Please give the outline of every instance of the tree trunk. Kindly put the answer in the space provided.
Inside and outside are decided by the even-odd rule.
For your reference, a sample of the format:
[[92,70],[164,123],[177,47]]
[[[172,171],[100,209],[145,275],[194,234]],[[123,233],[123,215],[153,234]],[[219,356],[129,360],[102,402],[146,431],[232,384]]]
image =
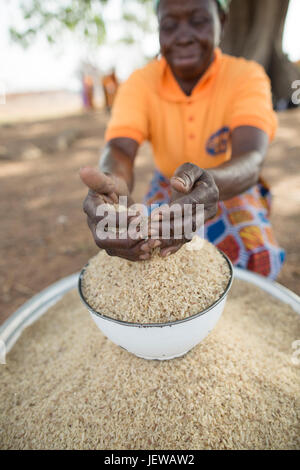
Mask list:
[[300,78],[300,72],[288,59],[282,50],[283,32],[289,4],[289,0],[232,0],[230,10],[229,18],[226,26],[222,43],[222,51],[238,57],[244,57],[250,60],[255,60],[263,66],[271,79],[275,106],[279,107],[291,105],[292,86],[292,82]]

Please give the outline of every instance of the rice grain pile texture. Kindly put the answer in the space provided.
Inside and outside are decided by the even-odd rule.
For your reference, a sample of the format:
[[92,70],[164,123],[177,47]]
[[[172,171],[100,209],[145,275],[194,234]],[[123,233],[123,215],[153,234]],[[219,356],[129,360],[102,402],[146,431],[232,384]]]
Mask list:
[[137,450],[257,449],[300,449],[299,425],[299,366],[292,363],[292,342],[300,338],[299,317],[292,309],[259,289],[235,280],[224,313],[217,326],[207,338],[184,357],[164,362],[143,360],[116,346],[103,336],[80,301],[76,291],[70,292],[34,324],[26,329],[7,358],[7,365],[0,365],[0,449],[120,449]]
[[[85,298],[90,306],[96,311],[109,317],[127,322],[143,324],[169,322],[183,319],[203,311],[219,299],[228,285],[230,274],[228,264],[215,246],[196,236],[193,241],[183,247],[175,254],[167,258],[160,258],[158,249],[154,251],[152,258],[148,261],[132,262],[116,257],[109,257],[103,249],[95,257],[91,259],[83,277],[82,290]],[[197,243],[202,247],[198,250],[194,250]]]

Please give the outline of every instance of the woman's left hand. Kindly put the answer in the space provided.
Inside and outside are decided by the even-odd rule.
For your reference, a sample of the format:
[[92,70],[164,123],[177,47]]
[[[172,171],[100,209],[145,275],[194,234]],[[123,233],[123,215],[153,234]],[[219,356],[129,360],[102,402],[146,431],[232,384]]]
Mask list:
[[[155,239],[150,239],[145,245],[145,255],[148,254],[146,247],[150,249],[158,245],[157,238],[159,235],[160,249],[161,256],[165,257],[178,251],[182,245],[191,240],[185,236],[187,227],[191,227],[193,233],[200,228],[197,224],[197,210],[200,204],[204,206],[204,222],[214,217],[217,213],[219,197],[219,191],[214,179],[210,173],[191,163],[185,163],[177,169],[170,182],[172,189],[171,201],[169,206],[162,206],[154,211],[151,216],[151,234]],[[170,210],[174,204],[181,206],[182,210],[178,219],[171,214],[170,239],[163,239],[162,234],[164,221],[168,225],[170,218]],[[182,217],[184,205],[190,205],[190,210],[184,218]],[[181,239],[175,239],[175,233],[178,233],[178,227],[183,234]]]

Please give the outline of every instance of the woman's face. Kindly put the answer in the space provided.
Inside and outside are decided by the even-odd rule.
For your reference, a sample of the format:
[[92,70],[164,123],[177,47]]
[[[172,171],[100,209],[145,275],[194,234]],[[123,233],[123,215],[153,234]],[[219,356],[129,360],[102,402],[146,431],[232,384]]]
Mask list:
[[201,76],[209,66],[213,59],[215,47],[219,44],[222,30],[218,8],[215,0],[161,0],[158,12],[160,40],[161,51],[176,76],[184,80],[194,79]]

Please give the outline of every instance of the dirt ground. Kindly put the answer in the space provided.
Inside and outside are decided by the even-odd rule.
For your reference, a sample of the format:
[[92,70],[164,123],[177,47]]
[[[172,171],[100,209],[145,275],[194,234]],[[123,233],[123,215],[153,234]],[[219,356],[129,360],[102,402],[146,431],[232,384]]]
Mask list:
[[[32,296],[56,281],[79,270],[97,251],[87,226],[81,205],[87,191],[78,177],[79,168],[86,165],[96,165],[102,145],[107,116],[103,111],[90,114],[82,113],[53,119],[0,124],[0,218],[1,222],[0,245],[0,323]],[[287,250],[287,260],[278,281],[300,295],[300,239],[299,235],[300,219],[300,109],[280,114],[280,128],[276,141],[271,145],[263,175],[272,185],[274,201],[272,218],[278,241]],[[153,167],[150,148],[143,145],[137,160],[135,198],[140,201],[146,189]]]

